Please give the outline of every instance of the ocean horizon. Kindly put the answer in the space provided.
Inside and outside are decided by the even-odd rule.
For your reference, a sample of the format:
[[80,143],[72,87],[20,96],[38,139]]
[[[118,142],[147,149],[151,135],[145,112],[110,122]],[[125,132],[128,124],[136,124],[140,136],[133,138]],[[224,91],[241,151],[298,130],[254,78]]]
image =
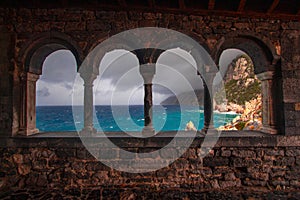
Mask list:
[[[113,105],[115,106],[107,105],[95,105],[94,126],[99,131],[111,132],[124,131],[140,131],[143,129],[144,121],[144,105]],[[36,113],[37,121],[36,125],[40,132],[48,132],[57,131],[61,132],[66,131],[75,131],[83,129],[83,106],[59,105],[52,106],[50,105],[36,106]],[[183,106],[177,105],[153,105],[153,125],[156,131],[180,131],[185,130],[186,125],[189,121],[193,122],[197,130],[201,130],[204,124],[203,120],[204,120],[203,108],[196,106],[191,106],[187,105]],[[226,113],[214,112],[214,122],[215,128],[226,124],[238,115],[234,113]]]

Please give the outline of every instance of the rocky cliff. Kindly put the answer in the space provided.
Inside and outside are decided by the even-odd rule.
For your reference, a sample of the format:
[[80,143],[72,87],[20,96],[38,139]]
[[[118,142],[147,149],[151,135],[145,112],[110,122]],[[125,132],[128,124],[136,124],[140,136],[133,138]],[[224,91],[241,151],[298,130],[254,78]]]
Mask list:
[[219,94],[216,95],[216,108],[220,111],[234,111],[238,113],[242,115],[236,117],[233,121],[229,123],[224,126],[217,128],[220,130],[260,130],[262,126],[262,115],[261,88],[261,84],[259,80],[255,76],[253,63],[249,57],[245,55],[243,55],[236,58],[231,64],[228,68],[225,78],[225,89],[227,101],[227,105],[220,105],[221,99],[221,95]]
[[160,105],[179,105],[179,101],[181,105],[184,105],[203,106],[203,90],[194,90],[196,91],[185,92],[180,94],[176,96],[171,96],[166,99],[160,103],[162,104]]

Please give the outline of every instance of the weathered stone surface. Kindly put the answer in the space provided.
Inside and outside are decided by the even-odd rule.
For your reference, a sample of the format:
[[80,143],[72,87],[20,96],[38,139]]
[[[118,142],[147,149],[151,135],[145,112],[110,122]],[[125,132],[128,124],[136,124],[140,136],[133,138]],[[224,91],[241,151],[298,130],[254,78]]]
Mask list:
[[95,20],[87,22],[87,30],[90,31],[109,31],[111,27],[110,24],[104,21],[100,20]]
[[256,155],[255,151],[251,150],[253,151],[249,150],[242,150],[238,151],[233,151],[232,154],[233,156],[245,158],[247,157],[250,158],[255,158],[256,156]]
[[[108,198],[183,199],[225,199],[258,198],[279,199],[285,197],[300,199],[299,189],[300,159],[299,138],[279,136],[271,137],[256,137],[247,135],[247,138],[235,137],[221,138],[214,149],[200,152],[201,138],[182,156],[168,167],[149,174],[128,174],[119,172],[108,167],[94,159],[84,148],[79,139],[31,138],[0,139],[0,199],[103,199]],[[248,48],[248,41],[255,37],[255,45],[266,42],[262,38],[268,38],[268,42],[262,48],[272,48],[266,54],[271,57],[271,52],[276,48],[281,66],[276,66],[282,73],[282,79],[275,79],[283,83],[283,103],[285,127],[283,127],[286,135],[300,135],[300,115],[296,107],[300,100],[299,86],[300,68],[300,56],[299,21],[260,19],[255,18],[194,15],[129,11],[110,11],[56,8],[48,9],[27,9],[0,8],[0,51],[0,133],[11,136],[11,129],[18,129],[18,108],[22,106],[12,103],[22,98],[17,94],[18,78],[24,64],[17,60],[20,53],[25,46],[35,42],[34,38],[44,37],[38,33],[51,35],[49,41],[55,41],[55,31],[70,39],[66,44],[75,44],[84,54],[94,45],[93,41],[100,41],[107,37],[126,29],[150,26],[170,28],[202,38],[212,52],[217,53],[217,46],[234,38],[229,34],[243,35],[245,30],[248,34],[246,44],[238,40],[236,47]],[[170,141],[168,137],[137,141],[116,139],[116,143],[134,152],[146,152],[150,149],[155,150],[162,147]],[[109,150],[104,148],[99,151],[100,157],[113,162],[120,158],[127,159],[127,165],[131,164],[131,160],[145,158],[141,155],[134,157],[120,153],[117,149]],[[262,62],[256,53],[263,55],[256,46],[249,51],[252,60],[262,63],[272,64],[276,59]],[[176,156],[165,152],[151,157],[161,161]],[[239,189],[249,187],[259,189],[263,188],[263,192],[256,192]],[[274,191],[288,186],[293,191]]]

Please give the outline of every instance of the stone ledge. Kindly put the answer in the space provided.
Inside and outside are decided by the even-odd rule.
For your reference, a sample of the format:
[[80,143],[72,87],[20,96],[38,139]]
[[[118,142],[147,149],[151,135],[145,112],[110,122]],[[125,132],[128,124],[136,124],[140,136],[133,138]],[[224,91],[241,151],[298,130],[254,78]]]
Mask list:
[[[198,133],[190,146],[193,147],[212,147],[210,146],[219,147],[285,147],[300,146],[300,136],[294,136],[272,135],[251,131],[241,131],[237,132],[232,131],[222,133],[219,138],[215,135],[207,135],[205,138],[203,134]],[[32,136],[20,136],[10,137],[0,136],[0,147],[50,147],[73,148],[82,148],[83,146],[81,139],[76,132],[53,132],[49,133],[42,133]],[[148,148],[152,147],[157,148],[162,148],[171,142],[176,132],[165,132],[159,133],[155,136],[150,138],[139,138],[133,137],[121,132],[116,132],[112,133],[107,133],[108,137],[101,136],[85,137],[85,141],[92,141],[98,144],[104,144],[106,138],[113,142],[116,146],[128,148],[130,147],[137,148]],[[171,147],[186,146],[185,143],[193,138],[189,132],[182,132],[182,134],[174,139]],[[102,146],[107,148],[107,145]]]
[[259,188],[230,188],[226,190],[191,191],[184,189],[180,188],[176,190],[175,189],[153,190],[137,188],[124,189],[120,188],[93,188],[85,189],[71,188],[68,190],[58,189],[60,188],[52,189],[33,189],[13,190],[9,189],[6,191],[2,191],[2,194],[0,194],[0,198],[7,199],[22,199],[42,197],[46,196],[46,197],[50,198],[59,199],[63,199],[63,197],[71,198],[90,199],[106,199],[110,198],[115,199],[127,199],[134,198],[141,199],[139,198],[152,199],[299,199],[300,193],[298,190],[267,190]]

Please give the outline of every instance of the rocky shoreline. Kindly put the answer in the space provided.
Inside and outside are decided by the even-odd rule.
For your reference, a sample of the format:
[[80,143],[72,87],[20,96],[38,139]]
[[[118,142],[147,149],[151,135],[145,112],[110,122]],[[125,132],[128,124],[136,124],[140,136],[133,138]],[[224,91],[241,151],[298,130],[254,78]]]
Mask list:
[[[232,112],[238,114],[232,121],[223,126],[216,128],[218,130],[261,130],[262,126],[262,109],[261,94],[259,94],[256,98],[247,102],[246,101],[244,106],[239,105],[231,103],[228,105],[217,105],[215,106],[215,110],[221,113],[225,113]],[[192,121],[189,121],[186,125],[185,131],[197,131]]]
[[217,128],[217,130],[261,130],[262,126],[262,107],[261,94],[259,94],[256,98],[251,100],[247,102],[245,102],[245,106],[242,106],[235,104],[230,103],[229,105],[224,108],[219,109],[217,108],[221,108],[218,106],[216,106],[217,110],[220,112],[227,112],[232,111],[238,114],[241,114],[236,117],[229,123],[223,126]]

